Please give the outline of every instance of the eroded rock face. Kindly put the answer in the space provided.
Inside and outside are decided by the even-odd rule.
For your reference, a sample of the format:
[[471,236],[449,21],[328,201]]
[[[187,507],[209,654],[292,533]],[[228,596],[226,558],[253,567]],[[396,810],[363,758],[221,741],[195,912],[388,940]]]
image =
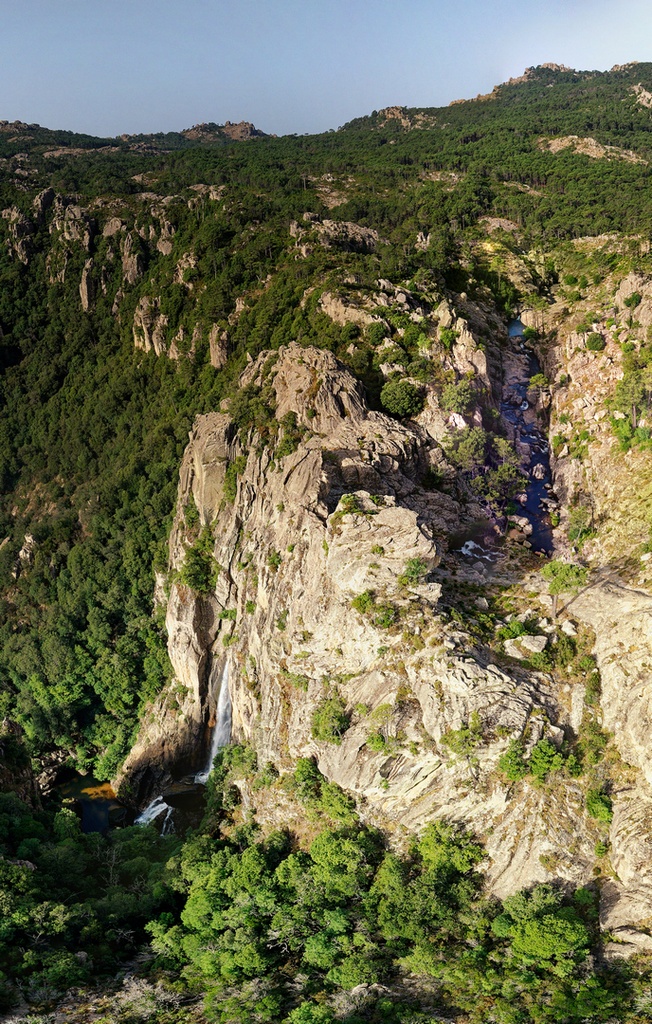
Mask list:
[[54,189],[50,187],[44,190],[36,196],[33,202],[32,207],[35,219],[38,224],[44,224],[46,212],[50,209],[55,198],[55,194]]
[[317,231],[324,246],[328,248],[332,247],[348,249],[355,251],[373,251],[378,243],[379,237],[377,230],[364,227],[353,222],[334,221],[325,218],[322,222],[317,222],[313,225]]
[[[170,538],[170,567],[180,570],[201,529],[209,528],[217,581],[205,596],[172,581],[167,609],[170,656],[177,676],[175,715],[164,695],[125,767],[123,777],[137,789],[139,768],[153,761],[159,772],[173,770],[175,754],[201,762],[202,727],[210,715],[209,681],[213,667],[229,658],[234,740],[253,744],[260,760],[288,770],[297,757],[315,755],[322,773],[356,796],[362,815],[393,834],[419,829],[433,817],[451,818],[470,826],[486,842],[489,884],[499,895],[556,876],[577,884],[592,878],[595,837],[585,826],[582,791],[572,784],[555,791],[506,786],[495,769],[510,740],[526,734],[531,745],[544,735],[559,743],[564,710],[546,675],[487,664],[437,616],[441,585],[426,578],[446,550],[447,536],[459,529],[468,513],[451,495],[422,489],[419,481],[439,450],[430,433],[415,424],[408,427],[367,408],[360,385],[329,352],[292,345],[264,354],[243,373],[240,384],[258,387],[273,400],[279,425],[293,413],[301,438],[284,447],[282,426],[275,447],[252,434],[245,438],[225,411],[197,418],[181,468],[177,515]],[[314,712],[338,695],[350,722],[336,743],[313,738]],[[462,731],[477,723],[482,739],[465,748]],[[189,529],[186,511],[194,504],[200,521]]]
[[649,756],[649,722],[652,711],[652,688],[649,669],[650,646],[652,639],[652,596],[642,591],[627,588],[616,581],[600,579],[583,590],[568,604],[573,614],[590,624],[596,633],[596,653],[601,673],[603,722],[606,729],[618,735],[618,744],[621,755],[627,762],[640,768],[648,784],[652,785],[652,767]]
[[164,255],[168,255],[172,252],[173,246],[173,242],[172,240],[175,233],[175,228],[170,222],[163,218],[161,220],[161,233],[156,246],[158,251]]
[[87,312],[91,309],[94,298],[94,286],[92,278],[93,260],[89,259],[85,262],[80,283],[80,297],[83,310]]
[[611,930],[633,924],[647,928],[652,918],[652,766],[650,762],[650,721],[652,694],[649,666],[650,650],[652,646],[652,598],[648,593],[623,586],[619,581],[599,578],[573,598],[569,606],[574,615],[591,626],[596,634],[595,652],[601,674],[603,727],[612,734],[624,761],[636,770],[619,783],[614,794],[614,815],[610,831],[611,861],[618,878],[609,884],[602,907],[603,925]]
[[53,217],[50,223],[49,230],[51,235],[59,235],[67,242],[80,243],[88,253],[91,247],[91,242],[96,232],[96,224],[94,219],[88,215],[87,211],[80,207],[67,197],[57,196],[53,203]]
[[168,318],[160,312],[160,300],[156,297],[143,296],[139,301],[134,312],[133,329],[134,346],[148,352],[153,349],[158,356],[167,352],[167,338]]
[[10,249],[14,258],[27,266],[32,250],[32,236],[34,232],[34,226],[30,220],[24,216],[17,207],[13,206],[2,211],[2,218],[8,221],[9,231],[9,237],[8,241]]
[[[551,454],[554,490],[562,506],[561,522],[555,536],[558,550],[567,549],[566,530],[568,510],[578,498],[585,505],[590,504],[594,521],[599,524],[598,535],[583,547],[583,558],[601,565],[613,564],[629,556],[635,547],[646,542],[649,535],[649,503],[652,492],[647,451],[635,446],[625,453],[612,427],[612,419],[623,420],[626,414],[619,409],[612,410],[611,403],[624,374],[626,355],[621,344],[629,334],[632,313],[637,327],[631,333],[642,336],[652,325],[652,280],[639,273],[629,273],[624,278],[614,275],[601,284],[601,296],[592,293],[594,323],[583,323],[584,330],[577,330],[577,315],[570,314],[560,294],[545,312],[546,342],[538,349],[545,375],[563,385],[552,389],[550,407],[550,436],[558,441]],[[541,330],[543,314],[531,311],[521,313],[522,322]],[[587,333],[598,332],[605,346],[600,352],[586,349]],[[607,243],[608,235],[585,240],[587,246],[595,248]],[[572,439],[579,434],[588,437],[588,444],[578,449]],[[641,296],[633,310],[625,304],[636,293]],[[636,426],[649,426],[646,417],[642,416]]]
[[226,364],[228,359],[229,345],[228,333],[221,329],[219,325],[214,324],[209,333],[209,343],[210,361],[212,366],[217,369],[223,368]]
[[227,120],[223,125],[218,125],[212,122],[199,124],[185,130],[180,133],[189,140],[209,142],[225,137],[237,141],[244,141],[259,137],[265,137],[266,133],[256,129],[252,123],[244,121],[233,123]]
[[137,245],[132,234],[127,234],[123,239],[121,246],[122,256],[122,264],[123,280],[126,285],[133,285],[139,279],[143,272],[143,262]]
[[106,222],[102,231],[103,238],[110,238],[121,232],[125,226],[123,221],[117,217],[111,217]]
[[367,325],[378,321],[378,318],[369,313],[364,310],[346,303],[341,299],[326,290],[320,298],[320,305],[323,311],[335,322],[343,326],[349,323],[354,323],[363,327]]

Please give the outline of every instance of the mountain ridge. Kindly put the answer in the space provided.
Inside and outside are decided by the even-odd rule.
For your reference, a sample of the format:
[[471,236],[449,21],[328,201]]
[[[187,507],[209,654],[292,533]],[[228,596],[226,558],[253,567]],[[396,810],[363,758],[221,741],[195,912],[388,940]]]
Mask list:
[[[556,81],[583,83],[593,79],[605,81],[614,75],[619,81],[624,77],[636,77],[639,71],[650,80],[652,65],[648,62],[632,61],[614,65],[608,70],[581,71],[559,64],[548,62],[527,67],[522,74],[495,85],[490,93],[455,99],[443,106],[424,106],[410,107],[398,104],[388,106],[370,115],[361,115],[341,127],[339,131],[378,115],[400,120],[401,113],[434,117],[435,112],[444,112],[447,108],[467,104],[472,104],[498,98],[507,90],[539,81],[550,84]],[[0,134],[18,132],[24,135],[29,131],[79,140],[84,139],[99,143],[107,144],[119,142],[133,144],[136,139],[141,143],[164,140],[177,141],[184,139],[188,142],[220,142],[227,138],[238,142],[253,138],[277,138],[258,129],[249,121],[232,122],[228,120],[221,124],[213,122],[200,122],[188,128],[152,133],[121,134],[114,136],[98,136],[61,129],[51,129],[36,123],[0,120]],[[307,133],[307,137],[324,134],[324,132]],[[290,134],[284,137],[294,137]]]

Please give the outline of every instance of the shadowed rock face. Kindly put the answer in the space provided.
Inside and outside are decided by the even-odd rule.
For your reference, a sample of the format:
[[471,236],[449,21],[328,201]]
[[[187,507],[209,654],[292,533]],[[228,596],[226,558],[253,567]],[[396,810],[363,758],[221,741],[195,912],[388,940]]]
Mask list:
[[23,734],[21,728],[14,723],[5,721],[0,723],[0,793],[13,793],[17,796],[26,804],[36,809],[41,809],[41,791],[33,772],[30,758],[26,748],[23,744]]

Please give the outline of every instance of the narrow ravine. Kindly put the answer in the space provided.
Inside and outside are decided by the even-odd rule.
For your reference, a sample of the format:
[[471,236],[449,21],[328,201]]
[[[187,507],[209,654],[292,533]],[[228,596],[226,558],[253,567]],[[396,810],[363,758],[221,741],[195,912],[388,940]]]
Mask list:
[[529,386],[530,379],[541,372],[541,366],[533,350],[523,338],[524,326],[519,319],[513,319],[508,326],[508,334],[512,343],[504,361],[504,372],[500,408],[501,414],[509,429],[516,447],[522,457],[529,479],[519,503],[521,507],[517,516],[529,522],[528,538],[533,550],[551,555],[554,547],[551,514],[559,505],[553,491],[548,440],[542,430],[537,410],[532,401],[536,394]]
[[[537,390],[530,387],[530,380],[542,371],[535,352],[524,338],[525,327],[518,317],[508,323],[508,344],[503,353],[500,411],[503,424],[521,459],[521,467],[527,474],[527,481],[513,503],[509,518],[525,536],[532,550],[550,556],[554,548],[552,514],[560,507],[553,489],[550,453],[544,422],[546,414],[540,403]],[[499,556],[503,536],[495,521],[488,520],[474,524],[452,539],[451,547],[463,556],[467,564],[490,573]]]

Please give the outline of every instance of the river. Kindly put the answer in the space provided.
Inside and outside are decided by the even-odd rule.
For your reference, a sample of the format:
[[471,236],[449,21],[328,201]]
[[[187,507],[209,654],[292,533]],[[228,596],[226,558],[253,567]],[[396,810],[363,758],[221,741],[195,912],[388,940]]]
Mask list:
[[[528,476],[522,492],[522,501],[516,502],[517,507],[512,516],[528,524],[531,531],[526,535],[533,551],[550,555],[553,551],[553,538],[550,512],[559,506],[553,491],[548,441],[541,427],[535,406],[529,400],[537,398],[529,385],[530,379],[542,371],[534,350],[524,340],[524,324],[516,317],[508,325],[509,346],[504,350],[502,391],[500,405],[501,417],[521,458],[521,464]],[[496,524],[487,520],[473,524],[450,538],[451,549],[458,551],[472,564],[481,563],[488,573],[498,558],[502,538],[498,536]]]
[[81,828],[83,833],[104,832],[117,825],[127,824],[131,815],[128,810],[117,798],[109,782],[99,782],[92,776],[73,773],[70,777],[55,787],[64,802],[72,802],[80,817]]
[[553,550],[553,540],[550,510],[556,508],[557,503],[553,493],[548,441],[539,426],[536,410],[529,401],[535,395],[528,387],[530,378],[541,373],[541,367],[535,353],[523,338],[524,326],[519,319],[513,319],[508,326],[508,333],[514,345],[505,361],[502,394],[500,409],[504,421],[510,425],[517,448],[524,458],[529,479],[524,491],[526,500],[522,503],[519,512],[531,525],[532,531],[528,538],[533,550],[551,554]]

